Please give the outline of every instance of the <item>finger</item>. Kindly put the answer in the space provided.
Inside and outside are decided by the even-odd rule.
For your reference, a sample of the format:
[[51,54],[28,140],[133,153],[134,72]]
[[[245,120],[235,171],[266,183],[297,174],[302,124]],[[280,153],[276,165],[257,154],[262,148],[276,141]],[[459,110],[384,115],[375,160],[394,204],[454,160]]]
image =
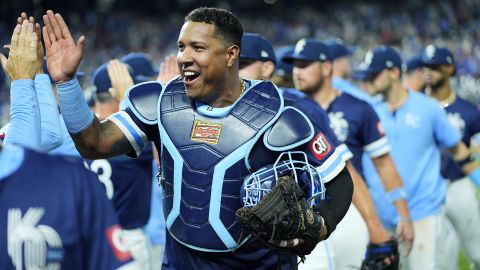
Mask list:
[[17,24],[13,32],[11,40],[10,47],[11,51],[13,51],[17,48],[18,44],[19,37],[21,29],[21,25]]
[[44,29],[46,26],[47,32],[46,34],[44,31],[44,36],[47,35],[48,35],[51,44],[57,41],[57,39],[54,33],[54,31],[51,24],[49,17],[46,15],[43,16],[44,24],[45,24]]
[[51,43],[47,28],[45,25],[42,29],[43,34],[43,38],[46,49],[49,49],[51,45]]
[[17,43],[18,49],[23,50],[18,52],[22,53],[25,48],[25,38],[27,34],[28,22],[27,20],[24,20],[22,23],[20,32],[19,37],[19,39]]
[[36,51],[37,43],[38,39],[37,35],[34,31],[31,35],[30,43],[29,46],[30,44],[30,49],[33,50],[34,54]]
[[83,54],[85,43],[85,37],[83,35],[78,39],[76,47],[77,45],[77,47],[80,51],[80,55],[83,56]]
[[41,33],[41,30],[40,25],[41,24],[37,23],[35,25],[35,32],[37,35],[39,41],[41,41],[41,35],[42,37]]
[[24,38],[24,44],[25,48],[29,48],[30,44],[32,40],[33,28],[33,24],[28,21],[25,22],[29,22],[27,24],[26,32]]
[[29,17],[29,22],[33,24],[35,24],[34,17],[32,16]]
[[63,18],[59,13],[55,13],[56,21],[57,21],[60,28],[60,30],[63,36],[63,38],[71,39],[72,37],[68,28],[68,27],[63,19]]
[[107,70],[108,76],[112,82],[115,80],[115,75],[113,61],[109,61],[109,63],[107,65]]
[[17,24],[20,24],[21,25],[23,21],[22,17],[18,17],[17,20]]
[[28,16],[26,12],[22,12],[21,14],[22,22],[24,21],[22,20],[27,20],[28,18]]
[[52,12],[54,11],[49,10],[48,12],[47,10],[47,15],[53,30],[54,34],[57,39],[57,40],[62,39],[63,39],[63,37],[60,26],[54,13]]
[[0,55],[0,60],[2,67],[5,72],[6,69],[7,59],[5,55],[1,54]]

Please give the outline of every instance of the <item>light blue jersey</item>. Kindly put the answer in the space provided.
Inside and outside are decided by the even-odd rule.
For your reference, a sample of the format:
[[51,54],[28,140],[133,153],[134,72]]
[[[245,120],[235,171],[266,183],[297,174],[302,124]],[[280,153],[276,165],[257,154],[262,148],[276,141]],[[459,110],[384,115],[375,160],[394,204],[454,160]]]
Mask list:
[[62,116],[60,116],[60,124],[62,132],[63,139],[62,144],[58,147],[49,152],[50,154],[59,155],[65,155],[70,156],[81,157],[80,153],[78,152],[72,139],[69,134]]
[[[439,146],[450,148],[460,142],[460,136],[449,123],[446,112],[442,109],[436,101],[424,95],[409,90],[406,102],[395,111],[389,112],[386,102],[378,102],[373,105],[382,122],[387,138],[391,145],[391,155],[405,186],[408,196],[408,204],[412,219],[415,221],[440,212],[446,193],[444,181],[440,173],[440,153]],[[367,181],[378,212],[383,222],[388,226],[394,226],[399,220],[393,204],[390,200],[370,159],[363,156],[363,162],[365,177]]]
[[368,103],[372,103],[373,99],[369,94],[353,84],[353,83],[347,80],[340,77],[333,77],[332,84],[333,88],[349,94],[355,97]]

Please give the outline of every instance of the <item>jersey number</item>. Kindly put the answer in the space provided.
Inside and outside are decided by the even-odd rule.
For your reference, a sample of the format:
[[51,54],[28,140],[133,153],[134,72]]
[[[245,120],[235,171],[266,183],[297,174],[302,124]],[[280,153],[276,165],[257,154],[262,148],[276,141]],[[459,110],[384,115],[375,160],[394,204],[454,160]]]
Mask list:
[[[114,193],[114,189],[113,184],[111,179],[112,173],[112,169],[110,164],[107,160],[101,159],[103,160],[94,160],[91,164],[89,169],[98,175],[99,181],[105,186],[108,199],[112,200]],[[87,167],[88,168],[88,164],[85,164]]]

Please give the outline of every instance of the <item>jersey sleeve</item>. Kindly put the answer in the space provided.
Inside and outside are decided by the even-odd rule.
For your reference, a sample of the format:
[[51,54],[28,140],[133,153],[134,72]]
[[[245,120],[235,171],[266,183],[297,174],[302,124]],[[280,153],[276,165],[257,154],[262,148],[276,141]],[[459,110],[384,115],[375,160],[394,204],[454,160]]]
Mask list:
[[77,184],[81,186],[79,190],[80,194],[77,203],[79,211],[81,232],[86,263],[87,269],[116,269],[126,263],[131,261],[131,255],[123,245],[121,239],[121,229],[118,223],[112,204],[107,198],[104,189],[95,174],[84,169],[84,173],[80,174]]
[[459,143],[461,139],[460,135],[450,123],[448,120],[447,112],[437,104],[433,105],[432,115],[433,119],[432,123],[433,127],[434,135],[437,143],[447,148],[450,148],[454,146]]
[[362,118],[364,119],[361,129],[360,134],[362,141],[364,150],[371,158],[375,158],[383,155],[389,152],[391,148],[384,133],[379,117],[370,105],[365,104],[365,108],[363,112]]
[[155,141],[159,140],[159,131],[157,125],[147,124],[141,121],[133,112],[129,107],[128,107],[123,110],[112,115],[107,119],[111,121],[117,125],[122,131],[125,135],[134,149],[136,153],[128,153],[127,156],[137,158],[147,145],[149,141]]

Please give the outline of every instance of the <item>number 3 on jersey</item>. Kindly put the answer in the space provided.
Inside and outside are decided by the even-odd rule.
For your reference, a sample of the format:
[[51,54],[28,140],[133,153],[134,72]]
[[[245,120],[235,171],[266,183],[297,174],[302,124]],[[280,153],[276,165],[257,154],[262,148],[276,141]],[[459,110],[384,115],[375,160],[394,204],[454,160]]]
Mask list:
[[94,160],[88,167],[88,163],[84,163],[87,169],[88,169],[97,174],[100,182],[105,186],[108,199],[112,200],[114,193],[114,189],[113,184],[111,179],[112,173],[112,169],[110,164],[107,160],[103,159],[99,160]]

